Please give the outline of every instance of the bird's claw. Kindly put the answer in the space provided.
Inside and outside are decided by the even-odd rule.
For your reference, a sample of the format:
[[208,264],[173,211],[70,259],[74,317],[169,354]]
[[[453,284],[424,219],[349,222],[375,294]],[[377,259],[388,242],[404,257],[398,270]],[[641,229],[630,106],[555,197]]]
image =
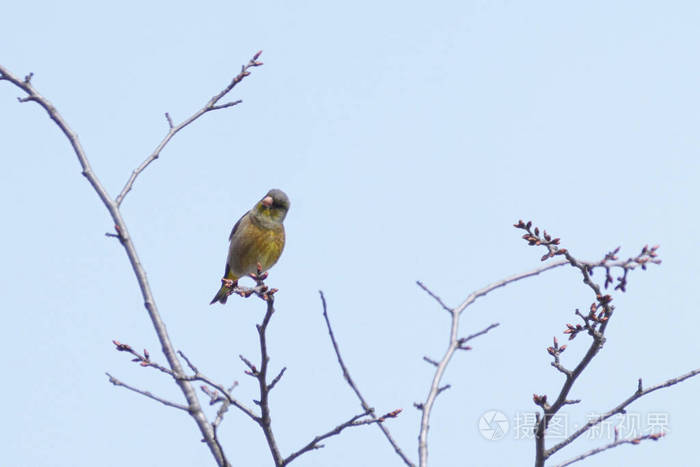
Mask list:
[[224,286],[230,288],[232,288],[236,285],[236,281],[230,279],[224,278],[222,278],[221,281]]

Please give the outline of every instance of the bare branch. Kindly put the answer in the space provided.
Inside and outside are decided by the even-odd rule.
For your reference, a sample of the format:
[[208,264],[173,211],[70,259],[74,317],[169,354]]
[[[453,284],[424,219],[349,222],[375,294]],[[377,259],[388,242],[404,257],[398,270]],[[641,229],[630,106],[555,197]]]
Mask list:
[[[130,345],[114,340],[116,350],[129,353],[135,357],[132,361],[137,363],[141,366],[154,368],[177,379],[190,382],[195,381],[200,381],[217,390],[221,397],[221,401],[225,400],[228,404],[233,405],[257,423],[260,423],[260,417],[256,415],[254,411],[247,407],[231,395],[231,390],[227,390],[223,385],[214,382],[209,378],[201,373],[198,369],[182,351],[176,352],[185,360],[187,364],[194,373],[194,375],[181,375],[177,376],[173,371],[157,363],[150,360],[150,356],[146,350],[141,354],[134,350]],[[207,393],[213,399],[216,396],[207,392]],[[205,387],[201,388],[206,392]]]
[[135,357],[132,361],[139,363],[143,367],[149,367],[157,369],[159,371],[171,376],[176,377],[172,370],[150,360],[150,356],[147,350],[144,349],[144,353],[140,354],[131,347],[130,345],[122,343],[114,339],[113,342],[117,351],[129,353]]
[[[372,411],[364,410],[366,411],[351,418],[347,421],[337,426],[333,429],[321,435],[317,436],[306,445],[285,458],[283,465],[287,465],[304,453],[314,450],[319,449],[324,446],[318,443],[323,440],[339,434],[346,428],[371,424],[376,423],[381,423],[387,418],[395,418],[401,410],[388,413],[378,418],[372,416]],[[368,415],[373,418],[363,420],[358,420],[361,418]]]
[[[215,419],[211,424],[214,435],[214,439],[217,445],[220,449],[223,455],[224,451],[223,448],[218,437],[218,429],[220,426],[224,416],[231,404],[229,400],[224,398],[221,402],[221,405],[217,411]],[[232,391],[236,384],[229,389],[229,393]],[[224,459],[228,464],[228,460],[226,459],[224,453]]]
[[[585,331],[592,339],[590,346],[575,368],[570,371],[560,363],[560,355],[567,347],[560,345],[555,337],[553,346],[548,347],[547,352],[555,358],[551,365],[565,376],[565,380],[555,401],[550,406],[545,395],[533,395],[534,402],[543,409],[543,415],[537,414],[535,433],[536,452],[535,467],[542,467],[550,456],[599,423],[617,413],[621,413],[628,404],[645,394],[640,379],[636,393],[610,412],[589,422],[564,441],[549,449],[545,448],[545,436],[550,421],[562,406],[576,402],[568,399],[568,395],[577,379],[592,360],[602,348],[605,342],[605,332],[610,319],[613,315],[612,296],[603,292],[600,285],[595,282],[592,277],[596,268],[605,269],[605,281],[603,287],[607,289],[614,281],[611,274],[611,269],[618,268],[623,270],[623,275],[617,278],[618,283],[614,290],[626,291],[628,272],[639,266],[644,270],[648,264],[660,264],[657,253],[658,246],[642,248],[640,254],[619,262],[617,256],[619,247],[605,255],[603,259],[597,262],[583,262],[572,256],[567,249],[559,247],[560,238],[553,238],[544,229],[540,235],[540,229],[521,220],[513,226],[524,231],[523,239],[531,246],[544,246],[548,252],[540,259],[544,261],[555,256],[564,256],[569,264],[580,271],[584,283],[594,292],[595,300],[591,305],[587,314],[582,313],[577,309],[575,313],[581,318],[583,324],[568,324],[564,333],[569,335],[570,340],[576,337],[580,332]],[[617,441],[599,450],[594,450],[573,461],[580,460],[596,453],[634,440]],[[652,390],[670,385],[692,376],[692,372],[669,384],[662,384]]]
[[183,352],[178,350],[178,354],[183,358],[188,366],[195,374],[199,374],[199,370]]
[[[545,457],[549,457],[572,442],[593,427],[601,423],[614,415],[624,413],[626,407],[638,399],[652,392],[672,386],[700,374],[700,367],[683,375],[668,380],[659,384],[643,389],[641,386],[641,378],[640,383],[633,394],[615,407],[604,414],[590,420],[579,429],[564,440],[546,451]],[[609,446],[604,449],[608,449],[615,446]],[[587,457],[596,453],[585,455]]]
[[450,313],[451,321],[449,344],[444,356],[437,364],[429,392],[424,402],[414,404],[422,413],[418,445],[420,463],[421,467],[427,466],[428,448],[427,440],[429,428],[429,423],[433,407],[436,399],[441,390],[441,381],[445,371],[455,351],[459,349],[468,350],[469,346],[464,345],[467,341],[484,334],[496,327],[498,323],[493,324],[481,331],[466,338],[458,338],[459,320],[462,312],[478,298],[482,297],[494,290],[520,280],[537,275],[548,270],[565,265],[568,261],[562,260],[533,270],[511,276],[491,284],[470,294],[457,308],[450,308],[442,302],[442,300],[422,283],[416,282],[419,286],[435,299],[442,307]]
[[284,366],[277,376],[273,379],[269,385],[269,389],[271,390],[280,380],[284,374],[286,370],[286,366],[285,368]]
[[327,304],[323,292],[319,291],[322,302],[323,310],[323,316],[327,326],[328,331],[338,362],[341,368],[346,381],[358,398],[364,411],[376,420],[379,427],[388,441],[391,445],[396,453],[402,460],[404,464],[411,467],[416,467],[400,448],[389,431],[382,422],[382,420],[375,415],[374,410],[367,402],[357,387],[350,374],[343,360],[335,337],[330,323],[327,311]]
[[426,286],[425,287],[424,283],[420,281],[416,281],[417,285],[420,287],[441,305],[442,308],[448,312],[452,312],[452,309],[447,306],[442,300],[442,299],[433,292]]
[[664,433],[655,433],[653,434],[644,435],[636,438],[617,440],[604,446],[597,448],[591,450],[565,462],[556,467],[564,467],[604,451],[626,444],[638,445],[644,440],[650,440],[657,441],[664,436]]
[[229,102],[224,104],[212,106],[210,110],[218,110],[223,109],[237,105],[243,102],[241,101],[243,100],[237,100],[235,101]]
[[72,130],[52,103],[37,92],[31,83],[32,73],[28,75],[22,81],[1,65],[0,64],[0,79],[8,81],[26,93],[27,97],[19,99],[19,102],[35,102],[43,108],[68,139],[77,157],[82,169],[82,175],[85,176],[109,211],[116,222],[118,216],[117,207],[99,180],[94,174],[76,133]]
[[179,409],[187,412],[189,411],[188,407],[178,403],[172,402],[160,397],[153,394],[151,392],[139,389],[125,383],[114,377],[109,373],[105,373],[109,378],[109,382],[116,386],[120,386],[137,393],[159,402],[167,406]]
[[[260,364],[259,368],[243,356],[239,356],[248,368],[246,373],[258,381],[260,400],[255,402],[260,406],[262,416],[254,418],[263,431],[275,465],[279,467],[286,465],[301,455],[312,450],[322,447],[319,443],[324,439],[338,434],[346,428],[374,423],[382,423],[387,418],[392,418],[397,416],[402,410],[396,410],[377,418],[371,408],[366,408],[363,413],[352,418],[344,423],[325,433],[317,436],[305,446],[284,458],[279,450],[275,436],[272,429],[269,399],[270,393],[274,386],[280,381],[286,370],[284,367],[268,384],[267,379],[270,357],[268,352],[266,332],[274,312],[274,294],[277,289],[269,289],[263,282],[268,274],[262,272],[262,268],[259,264],[257,274],[250,275],[256,282],[256,286],[252,289],[235,288],[234,292],[246,297],[254,294],[267,303],[266,313],[261,323],[256,326],[258,332],[260,351]],[[195,373],[200,374],[195,366],[183,355],[184,359]],[[362,416],[371,415],[368,420],[359,420]],[[212,400],[216,402],[218,396],[213,393]],[[219,391],[226,395],[226,391],[218,386]],[[324,306],[324,315],[328,324],[328,322]]]
[[261,324],[257,325],[259,337],[261,356],[261,362],[259,371],[254,375],[257,379],[259,384],[261,416],[258,422],[263,431],[271,453],[276,466],[284,466],[284,459],[278,447],[272,428],[269,401],[270,386],[267,382],[267,377],[268,365],[270,358],[268,353],[266,335],[267,327],[274,312],[274,296],[270,294],[266,300],[267,304],[267,310],[265,315]]
[[175,125],[169,113],[165,114],[169,127],[167,133],[151,154],[134,170],[116,199],[116,205],[120,206],[128,193],[132,188],[136,179],[151,163],[157,159],[164,148],[178,132],[208,112],[223,109],[234,106],[243,101],[239,100],[218,105],[216,104],[225,96],[241,81],[246,77],[250,75],[250,68],[263,65],[257,60],[261,52],[258,52],[241,70],[224,89],[210,99],[205,105],[179,124]]
[[224,399],[220,408],[218,409],[216,417],[212,425],[213,426],[215,433],[218,428],[223,420],[224,415],[228,410],[231,404],[228,400]]
[[19,98],[20,102],[35,102],[43,108],[69,141],[81,167],[83,176],[87,179],[105,206],[113,220],[116,232],[129,260],[140,287],[144,303],[161,345],[174,379],[180,388],[187,401],[188,412],[193,418],[218,465],[225,466],[229,464],[202,409],[197,395],[190,382],[183,378],[184,373],[159,312],[143,267],[119,208],[125,196],[131,188],[136,178],[160,153],[169,140],[180,130],[213,108],[223,96],[227,94],[237,83],[250,74],[247,68],[263,65],[257,61],[260,53],[257,53],[227,87],[209,101],[205,107],[180,124],[173,127],[170,117],[166,117],[171,127],[169,132],[153,153],[134,171],[120,194],[115,199],[110,196],[93,170],[78,137],[51,102],[36,91],[31,82],[32,74],[27,75],[22,81],[0,64],[0,79],[12,83],[27,95],[23,98]]
[[492,330],[500,325],[500,323],[492,323],[492,324],[488,326],[484,329],[483,330],[476,333],[470,335],[465,338],[460,338],[458,341],[460,347],[467,342],[475,338],[485,334]]
[[436,395],[438,395],[444,391],[452,387],[450,386],[452,385],[447,384],[443,386],[442,386],[437,389]]
[[472,293],[457,307],[456,311],[460,313],[477,299],[484,296],[497,289],[526,278],[538,275],[549,270],[562,266],[568,263],[568,261],[560,260],[539,268],[534,269],[526,272],[513,275],[489,285]]
[[243,404],[231,395],[231,390],[227,389],[222,385],[213,381],[209,378],[201,373],[196,366],[195,367],[182,351],[178,351],[178,353],[187,363],[190,368],[195,374],[190,376],[184,375],[180,377],[180,378],[186,381],[200,381],[215,389],[232,405],[240,410],[254,421],[260,424],[260,418],[254,411]]
[[458,333],[460,313],[456,309],[451,311],[451,326],[449,346],[444,356],[437,365],[430,388],[429,392],[424,402],[415,405],[422,413],[419,437],[419,447],[420,467],[427,466],[427,460],[428,448],[427,439],[429,428],[429,423],[435,401],[438,395],[451,386],[449,385],[441,386],[441,381],[448,364],[456,350],[461,349],[467,350],[469,348],[464,346],[465,342],[486,333],[490,330],[498,326],[498,323],[494,323],[478,333],[472,335],[467,338],[457,338]]
[[424,355],[423,360],[432,365],[437,367],[439,364],[438,362],[433,359],[430,358]]

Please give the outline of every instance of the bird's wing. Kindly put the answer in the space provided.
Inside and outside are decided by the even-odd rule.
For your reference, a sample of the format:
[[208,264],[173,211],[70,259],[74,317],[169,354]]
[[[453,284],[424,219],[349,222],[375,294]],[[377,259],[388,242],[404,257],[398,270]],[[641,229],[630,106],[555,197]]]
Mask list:
[[246,214],[240,218],[233,227],[229,237],[229,240],[230,242],[233,237],[238,228]]

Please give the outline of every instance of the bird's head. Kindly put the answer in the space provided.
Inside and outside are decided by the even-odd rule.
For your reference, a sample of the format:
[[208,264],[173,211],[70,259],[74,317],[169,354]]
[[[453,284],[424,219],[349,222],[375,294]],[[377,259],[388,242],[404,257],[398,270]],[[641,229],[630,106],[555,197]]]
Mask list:
[[278,189],[272,189],[256,204],[255,209],[256,214],[266,219],[281,223],[285,218],[290,206],[290,201],[286,194],[282,191]]

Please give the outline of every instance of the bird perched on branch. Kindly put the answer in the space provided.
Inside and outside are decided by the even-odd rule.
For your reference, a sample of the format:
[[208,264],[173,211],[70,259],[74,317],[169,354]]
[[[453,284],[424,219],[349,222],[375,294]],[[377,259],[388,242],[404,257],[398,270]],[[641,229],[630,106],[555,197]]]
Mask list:
[[226,265],[221,287],[210,303],[218,302],[225,304],[232,291],[237,285],[238,279],[249,274],[256,273],[260,263],[263,272],[272,267],[280,257],[285,243],[285,233],[283,222],[290,206],[290,202],[286,194],[278,189],[271,189],[252,209],[242,216],[234,226],[229,238],[230,243]]

